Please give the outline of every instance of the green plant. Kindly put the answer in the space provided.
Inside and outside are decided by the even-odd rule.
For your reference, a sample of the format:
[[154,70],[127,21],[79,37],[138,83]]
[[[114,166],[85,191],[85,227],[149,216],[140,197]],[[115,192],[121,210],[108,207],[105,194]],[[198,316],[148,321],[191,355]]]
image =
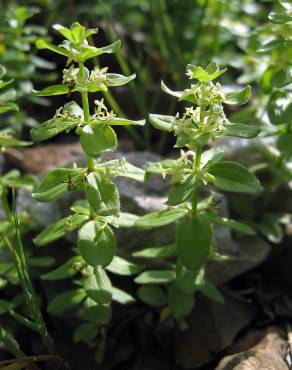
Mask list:
[[83,191],[87,200],[78,202],[71,208],[72,214],[47,227],[35,239],[35,243],[40,247],[60,238],[70,231],[78,229],[77,249],[74,249],[74,255],[61,266],[43,276],[44,280],[59,280],[74,277],[75,289],[58,295],[49,305],[48,311],[53,314],[61,314],[75,305],[79,304],[78,316],[85,322],[76,328],[74,335],[74,341],[90,341],[97,335],[98,327],[110,322],[111,314],[110,301],[114,299],[122,303],[134,302],[131,296],[117,288],[113,287],[106,271],[116,274],[130,275],[140,268],[116,255],[116,239],[111,227],[132,227],[137,216],[120,212],[120,203],[118,190],[111,180],[112,176],[121,176],[140,181],[144,180],[144,171],[130,164],[123,159],[116,159],[103,162],[99,157],[105,152],[115,150],[117,145],[117,138],[112,126],[144,125],[145,121],[134,121],[118,117],[104,105],[103,99],[95,101],[94,111],[91,113],[87,94],[104,91],[109,87],[124,85],[134,79],[136,75],[126,76],[106,72],[107,68],[96,68],[90,71],[84,65],[88,60],[105,53],[113,53],[120,48],[120,42],[116,41],[111,45],[100,48],[89,46],[87,38],[97,33],[97,29],[86,29],[78,23],[73,23],[70,29],[57,24],[53,27],[66,38],[59,47],[41,39],[35,43],[39,49],[47,49],[67,57],[67,63],[63,73],[63,84],[50,86],[34,94],[38,96],[51,96],[76,92],[81,95],[82,108],[74,101],[67,103],[57,111],[54,117],[30,132],[35,141],[45,140],[63,132],[75,130],[87,159],[87,167],[59,168],[50,172],[43,178],[34,198],[42,202],[51,202],[67,192]]
[[[252,63],[258,71],[256,78],[258,86],[258,92],[254,98],[250,107],[233,115],[243,123],[252,120],[258,122],[261,127],[261,137],[257,144],[258,161],[252,165],[251,169],[262,181],[264,190],[261,198],[258,199],[258,207],[254,207],[245,201],[245,207],[232,206],[243,220],[248,219],[256,229],[272,243],[280,243],[284,236],[283,227],[290,219],[290,209],[275,207],[275,200],[280,189],[285,187],[291,180],[291,171],[290,167],[291,155],[291,121],[290,117],[291,111],[291,70],[292,66],[291,59],[291,9],[291,3],[284,1],[277,1],[274,5],[274,9],[269,15],[269,22],[255,30],[251,36],[246,50]],[[247,70],[244,77],[251,73]],[[251,77],[255,78],[255,74]]]
[[[5,173],[1,173],[0,178],[0,193],[2,209],[3,215],[2,213],[0,224],[0,231],[10,239],[15,237],[15,231],[13,217],[10,210],[9,199],[12,188],[23,188],[31,193],[34,190],[37,184],[37,180],[34,176],[28,175],[22,176],[19,170],[13,169]],[[5,81],[1,79],[6,75],[6,69],[2,66],[0,66],[0,90],[4,89],[4,92],[1,91],[0,96],[0,113],[5,113],[7,114],[18,110],[18,106],[13,101],[13,96],[9,87],[12,82],[12,80]],[[6,252],[4,247],[3,240],[0,240],[0,254],[2,258],[0,273],[0,286],[1,288],[5,287],[8,282],[17,282],[16,273],[13,262],[10,260],[4,257]],[[7,148],[12,147],[24,147],[31,144],[28,142],[17,139],[15,130],[11,128],[5,128],[0,130],[0,148],[3,156]],[[29,215],[22,213],[19,216],[23,230],[28,230],[31,226]]]
[[[194,292],[200,291],[210,297],[221,302],[223,298],[217,288],[205,277],[205,268],[209,259],[218,258],[212,244],[213,225],[217,224],[243,234],[250,235],[254,233],[250,227],[237,221],[220,216],[216,207],[219,195],[214,192],[213,188],[226,192],[257,194],[261,192],[261,186],[254,174],[237,162],[222,160],[224,150],[220,147],[204,150],[210,141],[215,141],[224,136],[232,136],[249,139],[257,136],[260,130],[257,126],[231,123],[224,113],[223,104],[244,104],[250,99],[250,86],[236,92],[224,93],[219,83],[214,84],[213,80],[222,75],[227,69],[219,70],[217,63],[212,62],[205,69],[192,65],[187,65],[187,76],[196,82],[183,91],[171,91],[162,81],[162,89],[179,100],[191,103],[182,114],[177,113],[176,117],[150,114],[150,122],[154,127],[167,132],[173,132],[176,138],[175,147],[180,149],[180,155],[177,160],[169,159],[149,164],[147,171],[148,175],[155,173],[170,177],[171,182],[166,209],[162,211],[148,214],[138,219],[134,225],[141,228],[155,228],[176,222],[176,239],[174,244],[150,248],[134,253],[134,256],[148,260],[160,258],[165,259],[167,268],[163,270],[145,270],[135,280],[141,287],[138,292],[139,297],[145,302],[155,306],[169,305],[171,313],[176,319],[180,320],[190,313],[194,303]],[[164,284],[165,290],[158,285]]]
[[[53,2],[55,11],[53,15],[50,9],[44,12],[52,14],[55,22],[65,24],[68,18],[81,20],[92,26],[100,26],[110,42],[118,38],[123,41],[123,49],[115,54],[116,60],[122,73],[127,75],[132,70],[139,71],[137,78],[129,87],[127,93],[135,103],[135,108],[143,117],[150,111],[157,111],[161,104],[168,107],[163,113],[173,115],[177,108],[175,102],[170,100],[168,104],[159,87],[160,78],[181,90],[186,87],[185,82],[181,77],[179,72],[185,67],[186,63],[199,64],[204,64],[213,59],[221,64],[233,66],[224,77],[224,83],[229,84],[233,81],[236,70],[244,67],[248,68],[247,75],[251,76],[254,72],[254,64],[250,63],[242,50],[248,36],[257,24],[265,22],[267,11],[264,3],[247,0],[197,0],[193,1],[185,0],[130,0],[90,1],[90,5],[77,2],[73,0],[68,0],[68,11],[70,15],[58,11],[63,3],[57,0]],[[160,140],[155,140],[159,132],[154,132],[150,125],[141,132],[133,128],[136,143],[139,148],[151,148],[163,152],[168,151],[170,147],[167,136],[161,133]],[[121,116],[127,108],[127,103],[122,94],[115,93],[111,94],[106,93],[105,98],[110,107]]]
[[40,12],[40,8],[33,6],[29,6],[24,2],[20,3],[16,1],[0,1],[0,8],[1,15],[0,26],[0,64],[7,68],[9,78],[14,79],[11,85],[10,94],[21,108],[13,115],[5,115],[2,119],[2,124],[17,131],[19,138],[24,134],[23,126],[27,125],[32,127],[37,125],[37,120],[31,117],[28,112],[33,103],[37,103],[44,106],[48,106],[48,101],[42,98],[38,98],[31,95],[34,83],[41,81],[51,81],[55,79],[54,64],[42,58],[36,56],[33,47],[36,39],[41,36],[46,37],[46,28],[31,22],[31,18]]
[[[16,213],[16,206],[15,195],[13,198],[13,213],[10,209],[9,200],[12,188],[23,188],[30,192],[34,190],[37,184],[35,176],[27,175],[22,176],[20,172],[15,169],[0,175],[0,190],[2,210],[0,226],[0,288],[2,292],[5,290],[6,286],[16,285],[20,283],[26,304],[25,314],[17,312],[23,302],[22,295],[17,295],[8,300],[5,292],[6,299],[0,299],[0,311],[1,315],[7,314],[28,328],[39,333],[43,340],[44,344],[51,353],[52,349],[52,342],[48,334],[40,309],[38,300],[32,283],[29,274],[28,266],[26,261],[27,257],[31,255],[31,250],[23,248],[20,236],[20,225],[23,231],[27,231],[32,227],[29,215]],[[23,357],[24,355],[9,329],[8,325],[0,325],[0,342],[3,343],[5,349],[9,351],[16,357]],[[1,151],[4,153],[7,147],[21,147],[29,145],[29,142],[18,140],[15,136],[15,130],[7,128],[0,130],[0,143]],[[7,90],[0,94],[0,113],[5,113],[18,110],[18,106],[12,101],[13,95],[10,94],[10,90]],[[42,265],[45,258],[35,258],[31,257],[29,263],[32,265]],[[12,80],[4,81],[0,79],[0,89],[5,88],[11,84]],[[6,72],[4,67],[0,65],[0,78],[4,77]],[[50,258],[48,262],[53,262]]]
[[30,318],[29,319],[15,312],[11,305],[1,301],[1,305],[7,313],[30,329],[39,333],[45,346],[51,354],[53,351],[53,342],[47,330],[40,308],[39,300],[34,289],[34,287],[30,278],[29,273],[21,238],[19,221],[16,209],[16,204],[15,191],[13,194],[13,215],[14,229],[16,236],[13,244],[3,232],[0,233],[1,239],[8,249],[12,256],[14,261],[18,276],[25,299]]

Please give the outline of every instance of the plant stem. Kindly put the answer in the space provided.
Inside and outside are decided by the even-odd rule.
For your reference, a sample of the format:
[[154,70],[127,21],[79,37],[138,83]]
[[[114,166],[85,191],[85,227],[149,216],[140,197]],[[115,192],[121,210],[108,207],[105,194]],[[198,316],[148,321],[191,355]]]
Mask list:
[[1,200],[4,212],[5,212],[6,217],[8,221],[12,221],[12,218],[9,205],[8,203],[7,194],[7,189],[4,187],[2,190]]
[[[86,91],[82,91],[81,93],[82,101],[82,105],[84,118],[84,122],[88,124],[90,121],[90,114],[88,96],[88,92]],[[94,171],[94,158],[90,156],[86,155],[88,172],[90,172]],[[79,71],[81,79],[85,82],[86,80],[86,75],[83,63],[79,63]],[[90,217],[93,218],[95,217],[95,213],[93,209],[90,207]]]
[[[82,106],[83,110],[84,120],[85,123],[89,123],[90,119],[90,114],[88,98],[88,93],[87,91],[83,91],[81,92],[82,102]],[[88,171],[93,171],[94,167],[94,158],[90,157],[91,156],[86,156],[87,160],[87,163]],[[79,63],[79,71],[81,79],[85,82],[86,78],[85,69],[84,70],[84,65],[83,63]]]
[[[200,167],[201,158],[202,154],[202,146],[198,144],[196,147],[196,153],[194,159],[194,170],[197,171]],[[196,184],[194,192],[192,198],[192,210],[195,212],[197,210],[198,196],[198,184],[196,180]]]
[[196,148],[195,163],[195,167],[197,170],[200,166],[202,151],[202,146],[198,144]]
[[[29,312],[31,319],[32,317],[33,322],[22,317],[15,313],[14,317],[21,321],[22,319],[24,324],[34,330],[38,330],[43,342],[49,353],[53,353],[53,342],[47,330],[40,308],[39,301],[30,278],[23,247],[21,239],[18,216],[16,210],[16,205],[15,192],[13,189],[13,207],[14,221],[15,233],[16,237],[14,246],[10,241],[2,232],[0,236],[10,251],[14,260],[20,282]],[[9,313],[13,316],[13,312]]]

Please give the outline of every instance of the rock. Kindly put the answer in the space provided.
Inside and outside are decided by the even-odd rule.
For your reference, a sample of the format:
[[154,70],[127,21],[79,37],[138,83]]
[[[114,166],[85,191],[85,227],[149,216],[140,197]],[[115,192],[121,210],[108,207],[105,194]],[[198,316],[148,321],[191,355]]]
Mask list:
[[185,369],[192,369],[203,365],[214,359],[214,355],[223,349],[231,345],[235,337],[254,317],[256,313],[255,309],[249,303],[238,300],[233,297],[226,295],[224,304],[220,304],[210,300],[202,296],[198,296],[194,309],[188,319],[188,329],[184,331],[178,331],[175,338],[176,358],[178,363]]
[[[217,284],[221,284],[231,280],[236,277],[254,268],[265,260],[269,254],[271,249],[270,245],[261,238],[253,236],[254,237],[245,237],[237,241],[233,241],[233,247],[236,252],[233,252],[231,256],[229,254],[229,259],[220,261],[218,260],[213,260],[208,262],[206,273],[210,280]],[[223,254],[227,253],[226,248],[230,242],[230,235],[226,237],[226,245],[223,238],[220,243],[216,244],[216,250]]]
[[285,359],[288,353],[288,343],[283,338],[283,332],[277,328],[270,328],[265,332],[263,337],[256,345],[245,351],[233,355],[227,356],[221,360],[218,366],[215,370],[288,370],[289,368],[285,361]]
[[249,139],[245,139],[229,137],[224,137],[219,140],[213,143],[214,147],[223,147],[225,151],[224,156],[226,160],[233,160],[241,163],[247,166],[251,166],[266,161],[266,156],[267,148],[272,151],[275,151],[275,137],[259,138]]
[[10,161],[16,166],[20,166],[23,171],[27,173],[31,173],[41,177],[49,171],[58,167],[72,167],[73,163],[77,163],[80,167],[85,165],[85,157],[80,145],[77,141],[76,143],[64,144],[51,144],[41,145],[19,151],[19,149],[11,148],[7,151]]

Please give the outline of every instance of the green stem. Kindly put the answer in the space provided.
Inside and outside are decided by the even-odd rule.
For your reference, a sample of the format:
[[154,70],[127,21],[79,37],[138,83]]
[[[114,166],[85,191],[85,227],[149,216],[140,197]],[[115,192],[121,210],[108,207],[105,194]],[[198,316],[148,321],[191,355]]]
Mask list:
[[201,159],[202,153],[202,146],[198,144],[196,148],[195,163],[195,167],[197,170],[200,166]]
[[[202,146],[198,144],[196,147],[196,153],[194,159],[194,170],[197,171],[200,167],[202,152]],[[198,198],[198,185],[196,180],[196,185],[192,198],[192,210],[195,212],[197,210]]]
[[[88,96],[88,92],[86,91],[82,91],[81,93],[82,101],[82,105],[84,118],[84,122],[88,124],[90,121],[90,114]],[[86,155],[88,172],[90,172],[94,171],[94,164],[95,162],[93,157]],[[79,71],[81,79],[81,80],[85,82],[86,78],[85,68],[83,63],[79,63]],[[95,213],[93,209],[90,207],[90,217],[93,218],[95,217]]]
[[[87,91],[83,91],[81,92],[82,102],[82,106],[83,110],[84,120],[85,123],[89,123],[90,119],[90,114],[88,97],[88,93]],[[88,171],[90,172],[94,170],[94,158],[87,156],[87,163]],[[79,71],[81,79],[85,82],[86,78],[85,70],[84,65],[83,63],[79,63]]]
[[3,344],[5,349],[9,351],[11,353],[16,357],[21,357],[25,356],[25,354],[19,347],[17,343],[8,331],[1,325],[0,326],[0,340]]
[[5,212],[6,217],[9,222],[10,220],[11,222],[12,218],[9,205],[8,203],[7,194],[7,188],[4,187],[2,190],[1,200],[4,212]]
[[15,233],[15,244],[13,245],[7,237],[1,232],[0,236],[11,253],[14,260],[18,275],[30,316],[34,322],[27,320],[19,315],[11,311],[10,314],[27,326],[34,330],[38,330],[43,342],[49,353],[54,353],[53,342],[47,330],[40,308],[39,301],[30,278],[23,247],[20,233],[20,229],[18,217],[16,210],[16,203],[15,192],[13,189],[13,209]]

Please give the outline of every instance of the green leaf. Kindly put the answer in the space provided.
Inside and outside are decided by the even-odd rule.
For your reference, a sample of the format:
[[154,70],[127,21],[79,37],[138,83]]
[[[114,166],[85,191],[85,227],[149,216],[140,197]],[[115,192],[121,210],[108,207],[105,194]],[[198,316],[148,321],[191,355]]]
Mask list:
[[278,214],[266,213],[264,213],[262,219],[260,220],[259,227],[260,232],[271,242],[274,243],[280,243],[283,238],[283,231],[279,221],[280,221]]
[[292,21],[292,16],[285,12],[271,12],[268,17],[271,22],[275,24],[280,24]]
[[57,95],[68,94],[69,92],[69,88],[65,85],[54,85],[47,87],[39,91],[33,91],[33,95],[36,96],[53,96]]
[[151,306],[156,307],[166,306],[168,302],[168,299],[166,294],[165,293],[162,288],[156,285],[146,285],[139,288],[137,293],[140,300],[147,304]]
[[77,274],[85,265],[84,261],[81,256],[74,256],[67,261],[56,269],[52,271],[41,276],[42,280],[50,280],[52,281],[57,280],[61,280],[65,279],[70,278]]
[[10,174],[15,171],[12,170],[5,174],[2,178],[2,184],[9,187],[14,188],[22,188],[28,191],[28,192],[32,192],[36,189],[39,184],[38,179],[33,175],[28,175],[20,176],[20,173],[14,177],[10,176]]
[[142,258],[152,258],[154,259],[176,257],[177,255],[177,249],[175,244],[171,244],[169,245],[154,247],[147,248],[133,253],[134,258],[135,257]]
[[84,117],[83,110],[75,101],[71,101],[67,103],[66,103],[63,108],[63,113],[72,117],[78,118],[79,120],[83,121]]
[[260,47],[257,51],[259,53],[263,53],[263,54],[271,51],[275,49],[284,48],[290,48],[292,44],[292,40],[278,39],[277,40],[273,40],[267,43]]
[[121,257],[117,256],[115,256],[111,262],[105,269],[114,274],[124,276],[129,276],[138,274],[145,267],[142,265],[138,265],[134,263],[128,261]]
[[220,70],[215,62],[210,63],[205,70],[202,67],[189,64],[188,66],[187,64],[187,70],[188,76],[192,79],[197,79],[201,82],[206,83],[211,81],[217,78],[226,72],[227,68]]
[[136,74],[133,74],[129,76],[124,76],[120,74],[108,73],[106,75],[106,85],[113,86],[120,86],[124,85],[128,83],[136,78]]
[[116,240],[114,235],[110,227],[97,221],[89,221],[82,226],[79,231],[78,236],[78,246],[81,256],[85,259],[86,263],[94,267],[99,265],[104,267],[110,264],[114,256],[116,248]]
[[48,139],[57,135],[65,131],[68,132],[75,127],[80,123],[80,119],[76,117],[66,117],[62,116],[60,117],[56,117],[43,123],[43,124],[38,127],[31,130],[31,135],[33,140],[36,141],[42,141]]
[[95,324],[91,323],[84,323],[76,327],[73,334],[73,339],[74,343],[76,343],[83,342],[88,343],[94,339],[97,336],[98,332],[98,328]]
[[89,321],[96,324],[101,326],[106,324],[110,322],[112,314],[111,308],[109,305],[103,304],[105,305],[100,305],[98,304],[94,301],[89,298],[85,300],[85,306],[80,310],[79,315],[83,320]]
[[224,298],[220,291],[217,289],[215,285],[210,282],[206,279],[202,279],[204,280],[199,284],[197,285],[197,289],[209,298],[219,303],[224,304]]
[[70,52],[64,48],[60,46],[56,46],[43,39],[38,39],[36,42],[36,47],[39,49],[47,49],[52,51],[58,54],[60,54],[69,58],[70,58]]
[[13,79],[12,79],[8,81],[4,81],[0,80],[0,89],[2,89],[7,86],[13,82]]
[[200,215],[191,217],[187,216],[180,220],[177,226],[176,233],[176,238],[177,252],[180,259],[183,265],[189,269],[193,271],[198,270],[203,267],[206,263],[210,254],[210,250],[212,237],[212,229],[210,223],[205,215]]
[[196,178],[193,174],[191,174],[181,183],[173,183],[169,191],[168,198],[168,204],[173,206],[189,200],[195,190]]
[[0,65],[0,78],[2,78],[6,73],[7,72],[5,67],[2,65]]
[[163,176],[164,177],[168,174],[174,174],[176,171],[177,173],[178,165],[176,160],[168,159],[167,159],[159,162],[148,162],[147,165],[147,173],[157,173]]
[[62,237],[71,231],[75,229],[84,222],[88,219],[88,216],[79,214],[76,214],[63,218],[55,223],[49,225],[34,239],[34,243],[39,246],[44,246]]
[[50,303],[48,307],[48,312],[55,315],[59,315],[63,314],[66,310],[73,308],[73,306],[78,305],[86,296],[85,290],[80,288],[80,289],[71,290],[71,291],[63,293],[55,297]]
[[112,296],[113,301],[115,301],[121,304],[126,305],[135,303],[135,299],[133,296],[126,292],[122,290],[115,287],[113,287],[113,298]]
[[215,214],[211,213],[205,213],[206,216],[211,223],[214,223],[231,229],[247,235],[254,235],[255,231],[249,226],[235,220],[229,219],[225,217],[221,217]]
[[97,172],[91,172],[87,177],[87,184],[85,188],[86,197],[90,206],[97,214],[105,216],[110,215],[114,215],[118,213],[120,209],[120,202],[119,195],[118,191],[116,187],[107,175],[101,174]]
[[44,256],[32,257],[30,256],[27,262],[28,262],[28,265],[36,267],[49,267],[53,265],[55,261],[56,260],[52,257],[48,256]]
[[83,170],[77,169],[63,168],[59,168],[48,173],[43,179],[37,192],[33,193],[33,197],[41,202],[48,202],[54,200],[68,191],[81,190],[84,184],[84,175]]
[[274,87],[280,88],[284,87],[288,85],[292,82],[292,67],[290,64],[287,66],[283,66],[285,67],[279,66],[281,67],[271,73],[270,80],[271,85]]
[[292,107],[291,96],[287,93],[280,91],[276,91],[271,94],[270,100],[267,107],[267,111],[269,118],[272,123],[277,125],[280,124],[290,122],[290,118],[292,114]]
[[115,133],[112,128],[107,125],[98,124],[100,125],[85,125],[82,129],[80,136],[80,140],[82,147],[84,151],[88,156],[95,157],[99,156],[102,152],[106,151],[115,150],[117,146],[117,138]]
[[292,156],[292,133],[290,132],[286,132],[278,135],[277,142],[277,147],[280,151],[286,155],[291,156]]
[[224,191],[233,192],[239,192],[255,194],[260,192],[262,189],[258,180],[255,175],[246,168],[240,164],[235,162],[227,161],[222,161],[212,165],[209,169],[209,173],[215,177],[214,185],[220,189]]
[[292,5],[291,0],[279,0],[279,2],[282,6],[284,8],[289,11],[291,11],[292,9]]
[[15,138],[12,134],[10,130],[6,129],[0,131],[0,146],[5,147],[23,147],[28,146],[32,144],[32,142],[28,142],[19,140]]
[[256,137],[260,132],[262,130],[257,126],[249,125],[237,123],[231,123],[227,125],[226,124],[223,131],[222,132],[223,135],[243,138],[247,138],[247,139]]
[[204,266],[201,270],[193,271],[190,270],[184,266],[182,264],[179,260],[176,266],[176,284],[178,289],[188,294],[194,294],[196,290],[196,283],[201,273],[204,269]]
[[146,271],[137,276],[134,281],[139,284],[165,284],[171,282],[175,280],[175,272],[171,270],[153,270],[149,271]]
[[188,212],[187,209],[183,208],[172,208],[161,211],[149,213],[144,216],[141,217],[136,221],[135,226],[139,227],[140,228],[150,228],[163,226],[175,222],[182,217]]
[[115,53],[120,49],[121,45],[121,42],[122,41],[118,40],[113,43],[104,47],[98,48],[91,46],[84,47],[81,53],[77,54],[77,56],[72,58],[73,60],[84,63],[87,60],[103,54],[108,54]]
[[166,86],[162,80],[161,82],[161,87],[164,92],[179,99],[181,99],[184,93],[184,91],[173,91]]
[[145,124],[145,120],[136,120],[136,121],[123,118],[114,117],[114,118],[109,121],[108,124],[110,125],[114,125],[131,126],[131,125],[144,126]]
[[63,26],[59,24],[54,24],[52,27],[70,41],[74,43],[75,41],[72,34],[71,30],[66,27]]
[[216,147],[218,148],[214,148],[204,151],[204,153],[202,153],[201,162],[200,166],[202,167],[209,166],[215,163],[216,163],[223,158],[224,152],[224,148],[220,147]]
[[251,94],[251,87],[248,85],[243,89],[237,92],[227,93],[225,94],[225,98],[224,103],[231,105],[237,104],[240,105],[247,103],[250,98]]
[[134,226],[139,217],[133,214],[121,212],[116,216],[106,216],[105,218],[107,223],[109,223],[114,226],[116,227],[131,228]]
[[182,319],[186,316],[191,312],[194,305],[194,296],[192,293],[190,294],[184,292],[179,289],[176,285],[177,284],[173,284],[169,287],[168,292],[168,298],[169,302],[170,310],[173,316],[178,320]]
[[96,29],[90,29],[86,30],[85,27],[84,27],[77,22],[75,22],[71,25],[71,29],[69,29],[59,24],[54,24],[53,27],[56,30],[60,33],[67,39],[74,44],[81,45],[84,40],[91,35],[96,33],[99,31]]
[[5,113],[12,110],[17,111],[19,110],[18,106],[14,103],[5,103],[0,105],[0,113]]
[[117,176],[124,177],[136,180],[137,181],[144,182],[145,175],[145,171],[133,165],[128,162],[123,158],[122,158],[111,160],[97,165],[97,168],[103,169],[113,177],[113,176]]
[[169,132],[174,131],[175,127],[175,118],[171,116],[160,115],[154,114],[150,114],[149,116],[149,120],[150,122],[155,128],[160,130]]
[[103,304],[110,303],[112,299],[112,286],[110,281],[107,275],[105,270],[100,266],[93,268],[89,266],[87,269],[87,274],[83,281],[83,286],[85,290],[88,297],[95,301],[99,304]]

